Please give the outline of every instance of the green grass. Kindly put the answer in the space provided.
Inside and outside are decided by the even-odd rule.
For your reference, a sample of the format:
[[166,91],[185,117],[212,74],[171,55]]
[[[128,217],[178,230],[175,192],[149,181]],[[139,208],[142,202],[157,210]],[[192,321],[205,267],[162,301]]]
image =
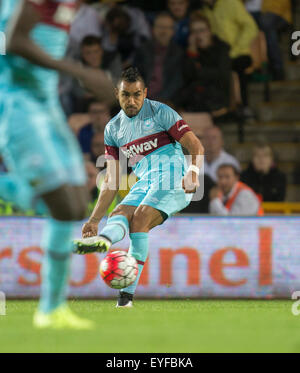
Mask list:
[[31,325],[32,315],[37,303],[33,301],[7,301],[7,316],[0,316],[0,352],[112,352],[116,353],[125,352],[201,352],[300,352],[300,317],[293,316],[291,312],[291,301],[272,300],[268,301],[255,300],[169,300],[153,301],[137,300],[134,309],[114,309],[115,301],[70,301],[72,309],[84,316],[96,321],[97,325],[95,330],[87,332],[61,331],[40,331],[33,329]]

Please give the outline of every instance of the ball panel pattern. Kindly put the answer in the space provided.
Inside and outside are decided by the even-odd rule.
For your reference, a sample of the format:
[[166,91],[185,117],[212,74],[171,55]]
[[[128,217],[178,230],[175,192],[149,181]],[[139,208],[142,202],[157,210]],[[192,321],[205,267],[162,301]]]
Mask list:
[[109,253],[102,261],[100,265],[100,274],[105,283],[112,288],[117,289],[121,289],[126,287],[130,285],[135,281],[138,274],[138,266],[135,258],[131,256],[125,251],[115,251]]

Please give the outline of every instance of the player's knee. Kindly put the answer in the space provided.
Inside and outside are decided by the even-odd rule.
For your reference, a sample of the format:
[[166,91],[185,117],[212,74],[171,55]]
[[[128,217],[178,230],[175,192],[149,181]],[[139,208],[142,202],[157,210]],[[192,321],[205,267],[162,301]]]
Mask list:
[[130,231],[131,233],[138,232],[148,232],[150,229],[149,220],[145,214],[140,210],[136,210],[136,211],[133,216],[130,223]]

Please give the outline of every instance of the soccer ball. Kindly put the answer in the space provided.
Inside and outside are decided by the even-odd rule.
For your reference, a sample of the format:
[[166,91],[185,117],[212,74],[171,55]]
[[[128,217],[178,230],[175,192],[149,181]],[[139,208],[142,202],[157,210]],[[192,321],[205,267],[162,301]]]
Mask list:
[[110,287],[116,289],[120,289],[125,288],[130,285],[136,280],[138,273],[138,265],[136,259],[124,251],[113,251],[108,254],[101,262],[100,267],[100,274],[105,283]]

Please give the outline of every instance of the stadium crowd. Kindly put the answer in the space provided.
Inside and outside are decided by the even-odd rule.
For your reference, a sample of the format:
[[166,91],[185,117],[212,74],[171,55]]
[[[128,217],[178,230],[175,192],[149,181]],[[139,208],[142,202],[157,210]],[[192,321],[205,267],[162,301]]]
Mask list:
[[[123,69],[129,66],[137,66],[147,85],[149,98],[167,103],[181,113],[204,113],[209,116],[210,125],[203,127],[194,122],[192,128],[204,144],[205,150],[204,198],[200,201],[194,201],[182,212],[187,213],[210,213],[215,215],[242,214],[257,215],[261,210],[261,201],[284,201],[286,192],[286,176],[277,168],[273,150],[269,142],[261,142],[254,147],[250,164],[242,171],[239,160],[225,150],[223,136],[220,124],[232,120],[250,121],[255,119],[255,112],[249,107],[248,84],[252,79],[266,79],[277,81],[284,80],[283,60],[278,37],[278,31],[292,27],[292,0],[176,0],[156,1],[130,1],[114,0],[88,1],[78,0],[78,13],[71,28],[67,56],[93,68],[104,70],[115,84],[118,80]],[[104,153],[104,126],[118,110],[98,101],[75,80],[66,76],[61,76],[59,87],[59,97],[69,123],[78,139],[85,158],[90,190],[92,195],[91,208],[97,196],[96,178],[99,171],[96,167],[96,159]],[[260,45],[265,40],[267,56],[262,55]],[[0,162],[0,172],[5,172],[4,166]],[[115,203],[123,199],[120,193]],[[1,213],[5,213],[3,206]]]

